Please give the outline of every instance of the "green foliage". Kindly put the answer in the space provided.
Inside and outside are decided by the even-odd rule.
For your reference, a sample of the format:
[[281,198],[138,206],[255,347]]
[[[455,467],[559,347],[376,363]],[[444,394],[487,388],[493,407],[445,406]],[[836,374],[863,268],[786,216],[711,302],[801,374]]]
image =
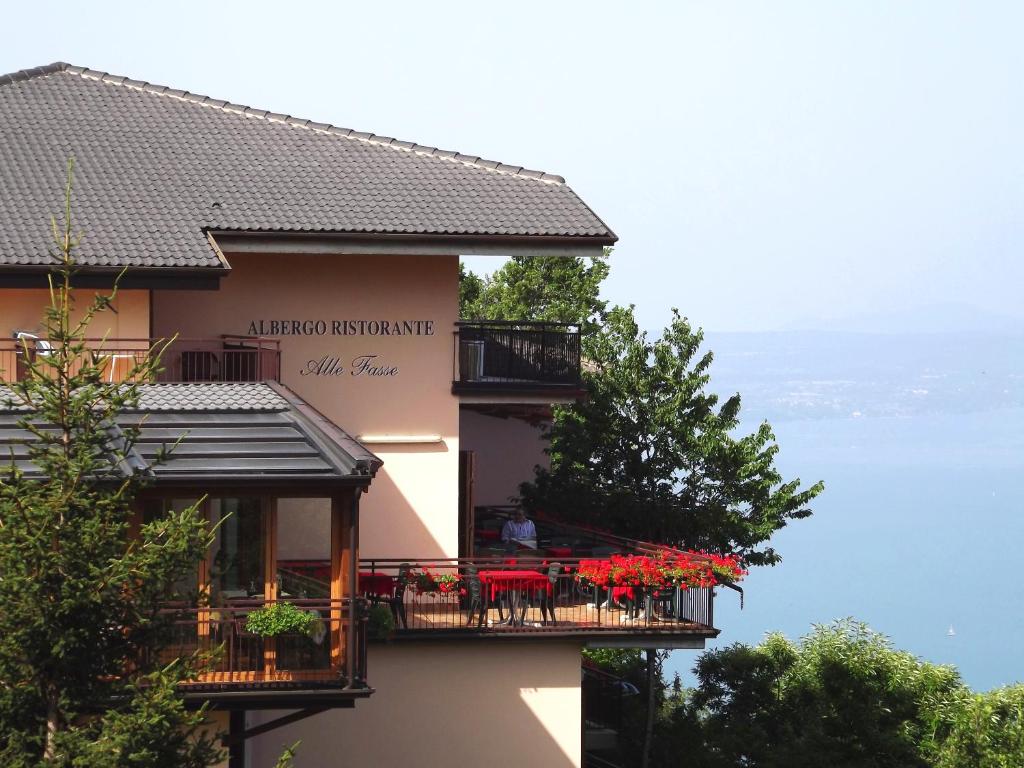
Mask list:
[[[459,302],[461,318],[472,318],[477,317],[473,312],[482,311],[481,297],[484,287],[484,280],[473,272],[466,270],[464,265],[459,263]],[[482,319],[481,315],[478,319]]]
[[286,747],[284,751],[275,766],[275,768],[292,768],[298,748],[301,742],[296,742],[289,747]]
[[43,326],[53,350],[34,356],[25,342],[26,374],[2,396],[25,413],[18,424],[33,437],[20,448],[47,480],[27,478],[12,460],[0,475],[0,764],[10,768],[34,766],[203,766],[218,756],[212,740],[199,736],[205,713],[185,711],[175,686],[188,672],[187,665],[157,666],[158,651],[169,638],[170,617],[160,610],[185,575],[193,572],[209,543],[210,534],[195,507],[143,526],[135,539],[128,539],[135,497],[149,478],[131,469],[127,459],[138,434],[137,426],[116,427],[115,418],[139,403],[138,381],[150,380],[158,367],[161,347],[135,366],[124,383],[107,382],[105,356],[84,341],[89,324],[111,309],[116,291],[95,297],[83,308],[75,308],[71,289],[76,241],[71,232],[71,168],[69,164],[63,227],[53,224],[55,268]]
[[513,257],[493,274],[482,279],[460,267],[460,314],[463,319],[496,320],[548,321],[580,324],[585,333],[595,328],[605,311],[606,303],[599,298],[600,285],[609,273],[607,258],[610,251],[606,250],[604,257],[588,259],[577,257]]
[[605,324],[585,341],[585,352],[591,364],[584,374],[589,396],[584,401],[558,408],[549,434],[551,466],[520,488],[524,505],[564,520],[586,522],[627,536],[697,549],[740,554],[748,565],[775,564],[780,558],[773,548],[760,546],[790,520],[810,516],[809,502],[824,488],[820,482],[801,490],[799,480],[784,480],[773,464],[779,447],[767,422],[749,435],[735,436],[741,403],[737,394],[720,403],[717,396],[706,391],[713,354],[698,352],[704,337],[676,312],[660,339],[651,341],[635,322],[632,308],[615,307],[607,314]]
[[894,649],[887,639],[862,624],[848,620],[817,628],[796,645],[775,634],[755,648],[739,645],[704,654],[696,667],[699,684],[691,703],[702,717],[705,743],[712,765],[801,766],[834,765],[929,766],[934,703],[956,697],[963,687],[954,669],[925,663],[908,653]]
[[[856,768],[1006,768],[1021,766],[1024,753],[1024,686],[1019,685],[976,695],[963,685],[954,668],[927,663],[908,653],[894,648],[888,639],[856,621],[845,620],[818,627],[796,644],[775,633],[756,646],[738,644],[701,654],[695,668],[698,683],[696,689],[685,691],[677,681],[656,691],[659,703],[651,766],[667,768],[678,765],[684,755],[686,765],[696,768],[816,768],[823,765]],[[625,700],[622,764],[636,766],[636,746],[641,738],[642,697]],[[613,653],[601,666],[636,682],[639,667],[619,664],[620,658]]]
[[186,670],[179,662],[139,678],[126,690],[130,697],[127,707],[107,711],[97,729],[74,728],[63,732],[58,739],[57,752],[71,758],[55,763],[76,768],[151,768],[155,766],[181,766],[185,768],[204,768],[211,764],[217,751],[210,736],[184,726],[198,720],[195,714],[187,712],[176,686]]
[[270,637],[285,634],[303,634],[309,636],[313,635],[321,620],[316,612],[303,610],[288,602],[278,602],[263,606],[248,614],[246,622],[246,628],[249,632],[266,637]]
[[367,628],[367,635],[370,640],[384,641],[389,640],[393,635],[396,628],[394,617],[390,607],[387,605],[379,603],[374,603],[369,609]]
[[984,693],[972,694],[965,693],[940,712],[942,727],[939,732],[946,735],[936,747],[935,768],[960,768],[967,765],[976,768],[1018,768],[1024,761],[1024,685],[1019,684]]
[[642,650],[637,648],[585,648],[582,652],[584,658],[604,670],[619,677],[630,679],[640,674],[643,669],[645,663]]

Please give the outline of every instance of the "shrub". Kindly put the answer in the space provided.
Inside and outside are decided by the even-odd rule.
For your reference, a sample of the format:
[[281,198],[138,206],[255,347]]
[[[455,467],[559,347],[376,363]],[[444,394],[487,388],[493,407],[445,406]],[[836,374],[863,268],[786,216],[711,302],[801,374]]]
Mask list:
[[288,633],[295,633],[310,636],[315,632],[320,619],[319,615],[315,612],[302,610],[291,603],[281,602],[266,605],[254,611],[247,616],[246,628],[249,632],[265,637],[270,637]]

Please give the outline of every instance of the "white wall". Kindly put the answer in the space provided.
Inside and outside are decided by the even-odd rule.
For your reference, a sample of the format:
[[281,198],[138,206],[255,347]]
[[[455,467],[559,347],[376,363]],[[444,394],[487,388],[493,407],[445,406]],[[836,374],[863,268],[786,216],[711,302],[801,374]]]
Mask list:
[[[321,256],[226,254],[233,268],[218,291],[161,291],[154,294],[153,319],[155,332],[193,337],[256,333],[276,322],[323,322],[323,331],[280,334],[282,382],[351,435],[439,435],[442,441],[403,445],[367,443],[385,463],[360,505],[360,554],[364,557],[455,557],[458,550],[458,400],[451,392],[455,323],[458,318],[458,258],[454,256]],[[333,323],[346,320],[430,322],[429,334],[378,335],[334,334]],[[377,355],[380,363],[398,368],[395,376],[355,375],[351,361],[362,355]],[[325,357],[336,358],[345,369],[339,376],[310,369],[310,364]]]
[[[578,642],[477,640],[439,643],[397,642],[371,645],[369,677],[376,692],[370,699],[357,702],[355,708],[332,710],[252,739],[248,747],[249,768],[272,768],[283,747],[301,739],[295,768],[387,768],[405,766],[420,768],[450,768],[454,766],[501,768],[578,768],[581,764],[581,731],[580,646]],[[250,712],[249,726],[279,717],[283,712]]]

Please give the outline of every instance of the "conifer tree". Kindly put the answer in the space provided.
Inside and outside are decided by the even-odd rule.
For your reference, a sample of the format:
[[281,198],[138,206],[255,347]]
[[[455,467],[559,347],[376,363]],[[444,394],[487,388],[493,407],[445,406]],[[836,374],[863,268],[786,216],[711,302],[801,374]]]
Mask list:
[[0,472],[0,764],[8,768],[47,766],[155,768],[159,766],[201,767],[218,760],[216,745],[202,730],[206,713],[186,710],[178,686],[195,660],[161,664],[159,651],[168,638],[169,617],[161,609],[177,592],[175,585],[194,572],[211,538],[195,506],[133,528],[136,495],[151,478],[131,456],[140,428],[123,417],[140,403],[141,383],[152,380],[158,369],[161,345],[136,363],[123,382],[108,381],[109,354],[86,336],[114,306],[117,286],[76,308],[74,251],[80,239],[73,235],[71,215],[72,163],[69,162],[63,221],[53,220],[54,262],[42,334],[49,342],[44,348],[22,340],[23,371],[0,392],[8,427],[13,418],[25,437],[8,446],[10,457]]

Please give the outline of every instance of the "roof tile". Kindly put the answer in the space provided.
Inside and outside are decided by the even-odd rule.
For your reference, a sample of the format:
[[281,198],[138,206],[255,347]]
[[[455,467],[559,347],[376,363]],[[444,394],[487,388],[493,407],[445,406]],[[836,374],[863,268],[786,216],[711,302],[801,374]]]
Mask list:
[[48,67],[0,76],[0,255],[0,264],[48,265],[49,215],[60,210],[63,168],[69,155],[76,156],[76,227],[87,233],[77,255],[82,264],[101,266],[221,267],[204,233],[207,228],[364,233],[484,234],[501,233],[523,236],[615,239],[606,226],[557,176],[413,143],[265,112],[237,104],[57,63]]
[[78,251],[80,263],[97,266],[222,267],[205,234],[206,229],[447,235],[575,236],[615,240],[608,228],[558,176],[463,154],[295,118],[64,64],[55,64],[0,77],[0,265],[43,265],[52,263],[48,254],[50,214],[61,209],[64,165],[69,154],[76,158],[75,227],[87,234]]

